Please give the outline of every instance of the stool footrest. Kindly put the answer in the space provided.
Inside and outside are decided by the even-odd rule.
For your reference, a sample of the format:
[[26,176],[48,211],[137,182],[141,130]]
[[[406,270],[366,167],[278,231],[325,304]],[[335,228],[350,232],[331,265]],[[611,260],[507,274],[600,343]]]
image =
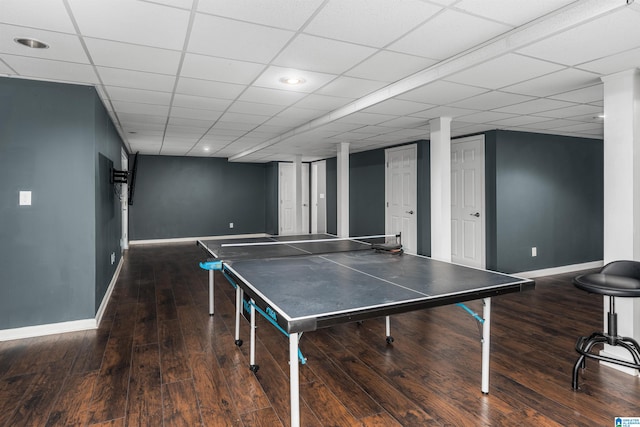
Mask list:
[[[578,389],[578,372],[580,368],[585,368],[585,358],[590,358],[630,368],[640,370],[640,346],[637,341],[629,337],[612,336],[604,333],[596,332],[587,337],[583,336],[578,339],[575,346],[576,350],[580,355],[574,366],[572,383],[573,389]],[[633,362],[617,358],[595,354],[590,352],[594,345],[602,343],[614,346],[620,346],[626,348],[632,356]]]

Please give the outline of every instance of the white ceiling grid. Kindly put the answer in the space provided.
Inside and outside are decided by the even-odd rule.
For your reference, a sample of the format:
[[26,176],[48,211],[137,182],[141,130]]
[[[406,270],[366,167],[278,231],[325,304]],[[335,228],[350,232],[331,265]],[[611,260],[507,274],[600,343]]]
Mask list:
[[[94,85],[130,151],[147,154],[227,157],[235,161],[261,162],[302,157],[305,162],[335,156],[337,143],[350,142],[351,153],[429,137],[429,120],[443,116],[451,116],[453,137],[493,129],[507,129],[596,138],[603,137],[601,76],[640,67],[640,6],[628,0],[266,0],[1,0],[0,5],[0,75]],[[14,42],[18,37],[31,37],[48,43],[49,49],[30,49]],[[304,79],[303,85],[287,86],[280,79],[296,75]]]

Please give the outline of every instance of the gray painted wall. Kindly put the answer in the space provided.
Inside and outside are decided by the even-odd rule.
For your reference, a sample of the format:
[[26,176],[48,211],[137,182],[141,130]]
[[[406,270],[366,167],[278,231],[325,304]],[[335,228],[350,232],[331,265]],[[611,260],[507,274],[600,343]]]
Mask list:
[[[118,188],[111,181],[111,173],[110,168],[121,169],[121,140],[111,120],[97,95],[94,99],[95,111],[95,148],[96,152],[94,172],[95,192],[95,260],[96,265],[95,280],[96,285],[95,302],[95,312],[99,308],[114,274],[121,256],[122,216]],[[114,254],[114,263],[110,262],[112,254]]]
[[[385,234],[385,149],[378,149],[352,154],[349,159],[350,167],[350,204],[349,208],[350,218],[350,235]],[[418,248],[418,253],[430,256],[430,183],[429,164],[430,160],[429,141],[421,140],[414,142],[417,146],[417,192],[418,216],[417,220]],[[331,218],[329,232],[334,233],[337,228],[336,208],[337,202],[337,159],[327,159],[327,205],[328,219]]]
[[[486,199],[487,213],[486,232],[487,268],[505,272],[529,271],[601,260],[603,239],[603,140],[506,131],[493,131],[486,134]],[[384,232],[384,149],[350,155],[350,230],[353,235]],[[418,149],[418,253],[430,256],[430,160],[429,141],[416,141]],[[336,233],[336,158],[327,160],[327,201],[330,232]],[[538,251],[538,257],[531,257],[531,249],[534,245]]]
[[272,162],[268,164],[267,163],[265,172],[266,176],[265,199],[265,233],[274,235],[278,233],[278,226],[279,222],[278,211],[279,204],[278,203],[278,192],[279,188],[278,175],[279,171],[277,162]]
[[[486,134],[487,156],[487,234],[487,267],[506,272],[527,271],[601,260],[603,255],[603,141],[599,140],[507,131],[493,131]],[[531,257],[531,247],[537,247],[538,257]]]
[[[92,318],[96,312],[96,301],[101,298],[97,290],[112,269],[106,268],[98,274],[96,266],[97,233],[102,241],[118,240],[119,236],[108,236],[110,232],[98,224],[96,171],[98,159],[96,122],[105,119],[106,112],[102,112],[102,118],[96,119],[98,98],[92,87],[4,78],[0,78],[0,219],[0,329],[5,329]],[[33,197],[33,206],[18,206],[19,190],[31,190]],[[112,138],[104,144],[110,147],[114,142]],[[113,160],[119,165],[119,153]]]
[[[273,193],[273,185],[266,182],[273,179],[271,165],[247,163],[230,163],[226,159],[211,158],[157,156],[147,156],[140,155],[138,159],[136,183],[133,204],[129,210],[129,240],[137,240],[261,233],[266,232],[266,195]],[[228,228],[232,221],[235,228]]]
[[380,149],[351,154],[349,160],[349,193],[350,197],[349,206],[349,230],[351,236],[358,236],[384,234],[385,230],[385,151]]

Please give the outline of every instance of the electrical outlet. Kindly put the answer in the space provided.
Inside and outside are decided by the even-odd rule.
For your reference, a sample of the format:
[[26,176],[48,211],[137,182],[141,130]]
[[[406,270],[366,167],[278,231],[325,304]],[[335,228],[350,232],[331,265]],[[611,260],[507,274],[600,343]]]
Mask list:
[[537,255],[537,247],[532,247],[531,250],[531,255],[532,257],[536,257]]
[[232,222],[229,223],[229,228],[234,228],[234,223]]
[[112,266],[115,262],[115,252],[112,252],[111,255],[110,259],[111,261]]

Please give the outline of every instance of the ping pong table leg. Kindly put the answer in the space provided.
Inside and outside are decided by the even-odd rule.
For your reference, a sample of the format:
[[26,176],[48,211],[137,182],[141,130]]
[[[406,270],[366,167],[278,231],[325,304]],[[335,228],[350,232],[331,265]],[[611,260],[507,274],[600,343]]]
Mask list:
[[209,273],[209,314],[212,315],[214,314],[214,270],[210,268]]
[[299,389],[299,372],[298,357],[299,333],[289,333],[289,354],[290,376],[290,404],[291,408],[290,412],[291,422],[291,427],[300,427],[300,412]]
[[386,341],[389,345],[390,344],[394,342],[394,338],[391,335],[391,333],[390,328],[391,330],[390,323],[390,316],[385,316],[385,321],[386,337]]
[[255,373],[258,371],[259,367],[255,362],[255,349],[256,345],[255,334],[255,329],[256,317],[255,312],[256,312],[253,299],[251,300],[250,317],[250,370]]
[[482,377],[481,390],[483,394],[489,394],[489,382],[490,348],[490,322],[491,302],[491,298],[483,298],[483,315],[484,321],[482,325],[483,326],[482,339]]
[[236,288],[236,299],[235,306],[236,304],[235,329],[235,343],[237,346],[241,346],[243,342],[240,338],[240,319],[243,308],[243,291],[238,285]]

